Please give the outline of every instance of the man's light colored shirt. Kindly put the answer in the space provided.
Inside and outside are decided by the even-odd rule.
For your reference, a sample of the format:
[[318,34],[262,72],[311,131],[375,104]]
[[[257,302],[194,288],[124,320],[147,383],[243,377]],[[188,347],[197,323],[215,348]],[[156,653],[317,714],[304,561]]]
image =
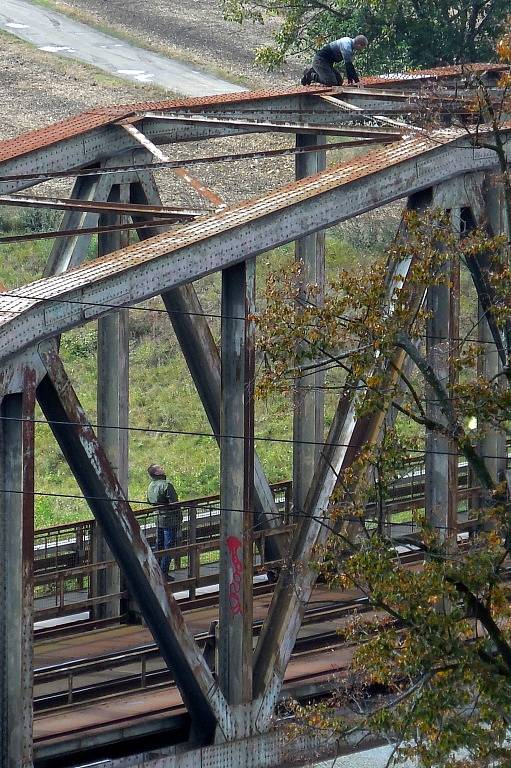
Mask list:
[[334,41],[330,42],[329,46],[333,52],[337,53],[336,60],[339,61],[342,59],[346,62],[351,62],[354,54],[353,39],[349,37],[343,37]]

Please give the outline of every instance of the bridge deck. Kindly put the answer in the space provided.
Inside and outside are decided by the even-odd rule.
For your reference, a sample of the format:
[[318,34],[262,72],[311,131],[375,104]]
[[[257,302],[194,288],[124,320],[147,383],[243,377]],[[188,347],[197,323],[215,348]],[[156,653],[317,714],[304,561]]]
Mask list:
[[[138,690],[106,697],[103,701],[68,705],[55,710],[36,713],[34,724],[34,738],[37,744],[47,744],[71,737],[78,732],[109,728],[119,728],[121,724],[135,719],[184,711],[180,694],[174,685],[170,684],[158,689]],[[109,653],[121,654],[154,642],[148,628],[137,625],[121,625],[82,634],[75,634],[49,641],[36,642],[34,652],[35,673],[45,667],[77,661],[90,661]],[[345,648],[303,650],[290,663],[286,677],[288,686],[298,684],[311,685],[329,681],[333,673],[345,667],[352,651]],[[325,585],[318,585],[308,606],[316,609],[337,604],[341,608],[347,601],[358,598],[355,593],[329,590]],[[218,606],[213,606],[187,612],[187,624],[194,635],[208,632],[211,622],[218,617]],[[332,632],[345,625],[347,617],[324,621],[319,618],[317,622],[303,626],[299,637],[313,640],[318,633]],[[271,598],[270,594],[254,598],[254,621],[262,621],[267,614]],[[91,685],[110,676],[115,680],[115,670],[102,670],[90,673],[80,679],[80,685]],[[59,687],[57,682],[36,686],[35,694],[49,693]],[[136,675],[140,670],[140,664],[133,663],[132,667],[123,667],[124,675],[131,671]]]

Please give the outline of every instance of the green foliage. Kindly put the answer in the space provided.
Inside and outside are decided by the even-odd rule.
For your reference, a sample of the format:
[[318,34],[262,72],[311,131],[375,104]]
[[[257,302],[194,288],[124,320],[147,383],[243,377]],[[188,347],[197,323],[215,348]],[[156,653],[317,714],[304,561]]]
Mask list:
[[280,25],[274,35],[273,45],[258,50],[257,59],[261,64],[270,68],[281,64],[288,55],[313,51],[330,40],[346,35],[365,34],[371,42],[367,53],[359,57],[361,71],[368,73],[396,72],[415,67],[430,67],[453,63],[493,60],[495,43],[510,8],[507,0],[495,0],[469,3],[464,0],[449,3],[437,0],[373,0],[369,2],[337,0],[327,4],[319,0],[299,0],[291,5],[285,0],[221,0],[225,18],[241,23],[248,20],[262,23],[270,17],[278,17]]
[[[166,313],[132,310],[130,314],[130,426],[142,429],[130,432],[129,455],[129,475],[130,497],[138,508],[145,505],[148,465],[156,461],[166,466],[181,499],[219,493],[219,451],[215,440],[210,437],[179,433],[201,432],[209,436],[211,429],[170,325]],[[37,492],[55,495],[37,497],[36,525],[40,527],[91,517],[87,505],[79,499],[81,494],[47,426],[39,423],[36,428],[37,476]],[[64,334],[61,339],[61,353],[67,371],[91,422],[96,423],[96,368],[97,334],[95,324],[90,324]],[[275,394],[270,398],[256,402],[257,434],[261,437],[290,439],[293,406],[287,396]],[[360,251],[361,231],[342,225],[326,238],[327,271],[336,272],[343,265],[369,263],[374,256],[374,252],[367,256]],[[286,480],[291,476],[292,447],[290,443],[258,440],[257,450],[271,483]],[[35,279],[26,266],[34,257],[26,246],[32,243],[5,249],[4,265],[7,286]],[[268,254],[258,262],[258,301],[263,302],[265,277],[274,269],[278,269],[292,258],[292,246],[286,246]],[[217,315],[221,289],[218,276],[211,275],[196,285],[204,311]],[[364,225],[373,232],[372,240],[377,242],[381,225],[380,217],[368,215]],[[336,399],[335,391],[326,393],[327,421],[331,419]],[[35,275],[42,269],[49,245],[49,241],[38,252]],[[220,326],[218,319],[213,317],[210,321],[214,336],[218,341]],[[151,309],[163,309],[161,301],[155,299],[144,305]],[[258,352],[257,366],[259,372],[265,362]],[[382,251],[387,245],[381,237],[377,244]],[[143,431],[144,426],[155,432]]]
[[97,331],[96,327],[87,326],[81,329],[79,333],[70,333],[63,336],[61,342],[61,353],[71,359],[87,358],[95,353],[97,349]]

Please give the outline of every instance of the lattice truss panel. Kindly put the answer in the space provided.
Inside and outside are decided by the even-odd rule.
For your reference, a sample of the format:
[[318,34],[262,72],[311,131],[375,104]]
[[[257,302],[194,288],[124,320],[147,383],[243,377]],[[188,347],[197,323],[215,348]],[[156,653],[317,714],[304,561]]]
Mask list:
[[[468,111],[470,73],[495,86],[500,67],[472,65],[470,72],[447,68],[390,79],[369,79],[358,88],[303,88],[174,102],[144,103],[95,110],[0,144],[0,204],[36,206],[64,211],[42,279],[0,295],[1,424],[2,470],[0,557],[8,564],[1,579],[0,646],[4,661],[0,697],[3,765],[30,764],[32,752],[31,681],[31,527],[33,523],[34,407],[37,400],[173,676],[191,718],[191,738],[196,743],[231,742],[269,731],[286,669],[316,577],[307,564],[315,546],[325,541],[329,501],[338,477],[365,442],[378,440],[383,416],[358,423],[353,403],[339,402],[323,451],[314,457],[305,448],[295,456],[296,501],[304,517],[285,553],[282,540],[270,534],[277,518],[273,497],[253,445],[253,403],[246,384],[253,379],[253,329],[249,322],[225,324],[218,350],[192,282],[214,272],[222,272],[222,315],[243,318],[253,309],[253,271],[257,255],[296,240],[309,269],[321,271],[319,239],[323,230],[374,208],[433,189],[445,195],[444,208],[470,206],[476,219],[482,215],[481,178],[497,166],[494,151],[476,146],[466,130],[447,126],[432,131],[419,128],[416,118],[428,110],[461,115]],[[126,445],[114,429],[94,433],[59,355],[59,334],[97,319],[103,322],[109,350],[99,374],[105,391],[104,424],[127,426],[127,383],[122,377],[127,339],[124,307],[132,306],[161,294],[221,452],[221,508],[237,511],[222,517],[221,542],[219,668],[214,675],[188,628],[128,502]],[[214,158],[187,150],[202,141],[247,135],[296,135],[296,146],[245,151],[245,160],[296,159],[296,181],[248,201],[226,201],[193,174]],[[270,558],[303,566],[281,570],[268,615],[253,653],[251,601],[251,512],[267,530]],[[182,189],[192,188],[194,197],[182,197],[183,206],[163,204],[156,179],[161,169],[171,170]],[[303,412],[294,432],[307,442],[323,442],[322,425]],[[341,137],[344,146],[373,147],[346,162],[327,164],[328,152]],[[63,180],[74,185],[69,196],[28,194],[29,188]],[[98,233],[102,257],[85,262],[89,238]],[[392,267],[405,285],[409,263]],[[137,230],[140,242],[127,246],[128,228]],[[251,748],[247,764],[265,764]],[[248,449],[240,450],[228,435],[239,435]],[[222,162],[242,159],[225,153]],[[401,355],[394,362],[397,369],[405,362]]]

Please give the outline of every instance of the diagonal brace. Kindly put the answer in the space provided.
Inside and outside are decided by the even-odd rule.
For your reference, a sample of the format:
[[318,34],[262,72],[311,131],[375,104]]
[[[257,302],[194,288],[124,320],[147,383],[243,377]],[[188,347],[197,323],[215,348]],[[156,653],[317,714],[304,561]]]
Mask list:
[[[374,443],[379,439],[385,414],[383,410],[362,418],[357,418],[357,405],[354,398],[343,396],[339,401],[327,440],[322,451],[303,510],[303,520],[297,531],[291,546],[290,565],[282,569],[255,653],[254,666],[254,697],[258,699],[257,727],[260,731],[268,728],[300,626],[317,577],[317,572],[311,567],[310,562],[315,547],[323,545],[336,527],[329,515],[329,501],[339,479],[358,454],[361,446],[368,443]],[[390,266],[388,285],[403,287],[410,272],[411,258]],[[395,380],[405,361],[405,353],[399,349],[394,353],[392,361],[386,364]],[[424,288],[412,289],[410,298],[411,306],[418,309],[424,298]]]
[[[220,355],[193,284],[189,283],[182,286],[165,291],[162,296],[176,335],[212,429],[218,441],[220,436]],[[256,452],[254,460],[254,470],[255,512],[257,520],[270,529],[279,526],[279,515],[271,489],[260,461]],[[140,179],[140,184],[132,187],[132,202],[156,205],[161,204],[157,188],[152,178],[144,174]],[[265,544],[267,556],[272,560],[278,560],[283,556],[284,542],[279,535],[267,537]],[[148,228],[138,232],[141,240],[148,238],[157,233],[157,229]]]
[[92,429],[59,357],[54,342],[40,344],[39,353],[48,374],[38,387],[37,398],[58,443],[114,555],[169,668],[173,675],[192,720],[192,739],[205,743],[211,739],[216,726],[228,740],[233,734],[231,711],[199,649],[186,626],[181,612],[171,592],[167,592],[161,570],[142,532],[102,447]]

